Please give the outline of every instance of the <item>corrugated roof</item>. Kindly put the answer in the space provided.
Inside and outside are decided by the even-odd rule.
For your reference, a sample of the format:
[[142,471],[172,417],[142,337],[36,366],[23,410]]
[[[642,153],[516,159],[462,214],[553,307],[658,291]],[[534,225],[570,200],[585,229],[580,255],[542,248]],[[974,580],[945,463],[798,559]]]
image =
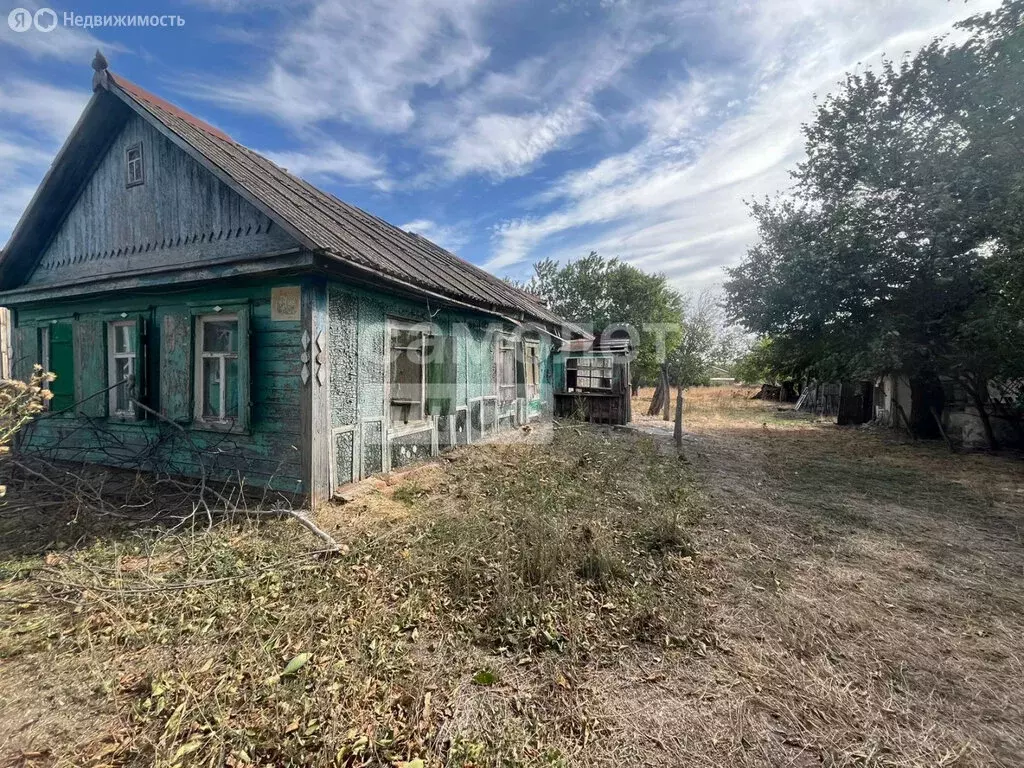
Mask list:
[[306,239],[315,248],[341,260],[487,310],[502,310],[549,325],[564,326],[579,334],[585,333],[551,312],[528,293],[518,289],[417,234],[410,233],[329,194],[284,170],[263,156],[232,140],[228,135],[118,75],[107,71],[108,87],[119,90]]

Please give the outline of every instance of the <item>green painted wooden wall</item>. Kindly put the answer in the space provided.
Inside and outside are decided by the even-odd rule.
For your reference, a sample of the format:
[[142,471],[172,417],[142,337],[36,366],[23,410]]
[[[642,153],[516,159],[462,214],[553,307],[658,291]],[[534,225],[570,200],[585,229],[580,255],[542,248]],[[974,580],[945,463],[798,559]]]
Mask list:
[[[335,477],[335,486],[356,478],[423,458],[446,446],[443,442],[448,419],[466,419],[476,408],[482,416],[486,407],[491,421],[496,417],[505,417],[507,427],[528,415],[537,417],[551,412],[551,339],[543,334],[530,334],[540,342],[541,376],[539,396],[529,404],[523,400],[499,409],[494,402],[496,393],[495,330],[514,332],[516,327],[481,313],[438,307],[425,300],[417,301],[333,282],[328,287],[331,406]],[[387,318],[435,324],[440,343],[447,344],[452,362],[436,372],[431,365],[427,368],[429,411],[437,420],[438,429],[424,428],[396,435],[389,432],[384,404],[387,362],[385,358]],[[448,409],[435,404],[442,400],[452,402]]]
[[[294,492],[302,492],[299,416],[302,393],[300,376],[301,330],[299,321],[271,321],[270,298],[272,284],[297,285],[280,279],[169,293],[133,294],[18,310],[16,340],[35,339],[38,326],[89,330],[73,335],[77,400],[106,385],[106,347],[104,323],[123,314],[146,320],[148,389],[146,403],[186,426],[191,439],[187,442],[175,428],[151,416],[139,422],[121,422],[106,417],[106,397],[91,398],[89,407],[80,406],[73,412],[40,418],[25,434],[22,449],[42,451],[53,458],[196,476],[200,473],[199,453],[212,476],[221,479],[244,478],[247,483],[271,486]],[[249,427],[242,435],[195,428],[192,423],[193,369],[191,360],[193,316],[219,305],[226,311],[247,307],[250,324],[249,345],[251,410]],[[14,357],[24,357],[23,349],[17,349]]]

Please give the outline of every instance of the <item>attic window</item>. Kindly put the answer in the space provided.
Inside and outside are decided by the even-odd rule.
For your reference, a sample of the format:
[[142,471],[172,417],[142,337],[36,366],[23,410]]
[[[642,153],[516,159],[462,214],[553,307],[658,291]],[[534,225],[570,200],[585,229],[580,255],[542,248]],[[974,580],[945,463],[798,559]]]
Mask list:
[[144,184],[143,152],[142,143],[140,142],[126,149],[126,186],[130,187]]

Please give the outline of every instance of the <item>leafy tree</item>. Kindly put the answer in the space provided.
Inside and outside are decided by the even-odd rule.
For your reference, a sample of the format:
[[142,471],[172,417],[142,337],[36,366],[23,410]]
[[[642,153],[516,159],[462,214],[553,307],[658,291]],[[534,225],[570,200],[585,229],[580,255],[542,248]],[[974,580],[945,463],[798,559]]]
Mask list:
[[[903,65],[885,62],[879,70],[848,76],[839,89],[819,106],[814,121],[805,128],[807,159],[796,169],[791,194],[751,205],[760,239],[726,283],[729,313],[751,331],[771,338],[795,367],[813,375],[843,377],[899,372],[909,376],[917,403],[941,394],[938,376],[956,376],[984,415],[989,379],[1011,377],[1020,362],[1013,341],[1024,320],[1021,205],[1024,200],[1024,118],[1019,88],[1024,79],[1024,0],[1010,0],[995,12],[974,17],[960,25],[970,36],[958,44],[939,38]],[[932,423],[926,404],[917,422],[918,428]]]
[[679,345],[683,302],[681,296],[668,285],[667,278],[660,274],[649,274],[616,258],[606,259],[592,251],[588,256],[564,265],[549,259],[535,263],[533,278],[523,287],[546,298],[551,309],[558,314],[598,333],[621,326],[628,326],[635,330],[636,358],[632,365],[633,388],[656,379],[665,353]]
[[681,446],[683,429],[684,389],[691,386],[710,384],[711,367],[717,362],[721,342],[720,333],[722,326],[719,306],[711,292],[705,291],[687,304],[684,313],[681,340],[677,347],[668,354],[666,365],[669,380],[677,389],[674,435],[677,446]]

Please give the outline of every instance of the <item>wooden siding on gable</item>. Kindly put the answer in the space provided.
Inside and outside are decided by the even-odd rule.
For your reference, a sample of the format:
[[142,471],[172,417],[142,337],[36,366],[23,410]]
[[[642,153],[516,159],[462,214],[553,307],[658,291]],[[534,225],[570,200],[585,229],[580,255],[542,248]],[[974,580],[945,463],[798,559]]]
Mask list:
[[[293,239],[141,118],[133,115],[107,152],[42,255],[28,284],[59,284],[89,277],[171,266],[185,266],[203,261],[278,252],[297,246]],[[143,148],[144,184],[127,186],[125,150],[140,143]]]

